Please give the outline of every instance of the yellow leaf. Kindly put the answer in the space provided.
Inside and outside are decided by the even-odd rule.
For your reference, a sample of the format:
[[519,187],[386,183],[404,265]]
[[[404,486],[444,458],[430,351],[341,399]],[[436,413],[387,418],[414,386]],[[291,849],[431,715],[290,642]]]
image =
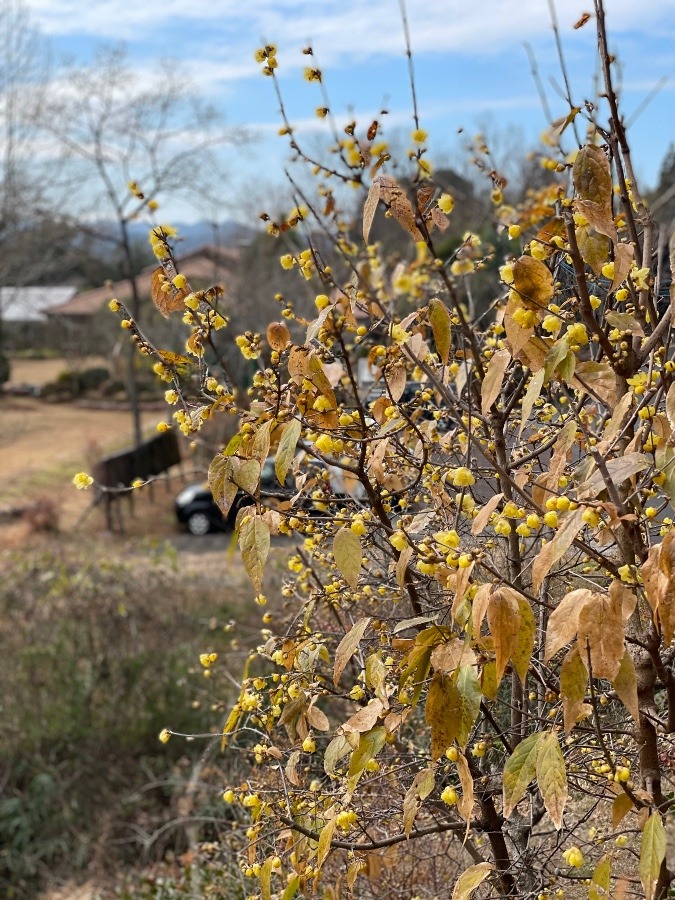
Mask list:
[[433,768],[426,768],[416,774],[412,784],[406,793],[403,803],[403,815],[404,831],[407,837],[409,837],[418,811],[422,802],[433,790],[435,784],[435,780]]
[[456,762],[457,770],[462,790],[461,796],[458,800],[457,807],[459,814],[466,823],[469,824],[474,803],[474,784],[473,780],[466,757],[460,752]]
[[562,827],[563,813],[568,793],[566,768],[556,732],[547,732],[537,743],[536,770],[537,783],[544,802],[545,807],[558,831]]
[[323,827],[320,833],[318,842],[316,864],[320,868],[327,856],[330,850],[330,846],[337,823],[337,818],[333,817]]
[[576,199],[573,205],[574,211],[584,216],[596,231],[616,241],[617,234],[612,215],[611,207],[606,204],[597,203],[591,200],[586,200]]
[[667,393],[665,405],[666,413],[671,429],[675,429],[675,381],[670,386]]
[[333,541],[333,553],[337,567],[349,586],[353,588],[357,586],[361,567],[362,551],[360,538],[349,528],[343,527],[336,534]]
[[611,897],[609,893],[611,874],[611,857],[605,854],[596,865],[592,878],[588,896],[588,900],[602,900]]
[[377,722],[384,709],[382,701],[377,698],[373,698],[366,706],[362,707],[341,726],[341,730],[345,733],[352,732],[362,733],[371,730]]
[[605,321],[613,327],[623,331],[628,331],[641,337],[645,337],[643,328],[634,315],[626,312],[620,312],[609,310],[605,314]]
[[208,483],[214,500],[225,517],[227,516],[237,493],[237,486],[231,478],[233,466],[232,458],[219,453],[211,462],[208,473]]
[[540,369],[537,373],[531,376],[529,382],[527,390],[522,402],[520,432],[521,434],[531,414],[535,401],[539,398],[544,381],[545,375],[545,369]]
[[434,761],[440,758],[456,738],[459,730],[461,713],[459,692],[453,678],[440,672],[436,672],[433,677],[428,690],[425,713],[426,719],[431,729],[431,756]]
[[489,660],[483,664],[481,675],[481,693],[486,699],[493,700],[496,698],[498,690],[498,684],[496,676],[496,668],[494,660]]
[[591,601],[594,595],[588,588],[574,590],[563,597],[560,603],[549,617],[547,629],[545,648],[545,661],[548,662],[556,653],[576,636],[578,628],[579,613],[583,605]]
[[639,866],[639,872],[646,900],[653,900],[662,862],[665,858],[666,848],[666,836],[661,816],[657,811],[650,815],[643,829]]
[[612,828],[617,829],[622,820],[633,807],[633,803],[629,796],[622,790],[615,798],[612,805]]
[[312,703],[308,708],[306,712],[306,717],[310,726],[320,731],[328,731],[330,727],[328,719],[324,713]]
[[385,380],[391,397],[394,401],[398,401],[404,393],[407,377],[405,366],[399,362],[386,367],[384,374]]
[[300,875],[294,874],[288,882],[283,894],[281,900],[293,900],[298,890],[300,883]]
[[261,891],[261,900],[271,900],[271,878],[273,857],[269,857],[265,861],[260,871],[259,880]]
[[533,592],[537,594],[543,580],[550,571],[552,567],[567,551],[581,530],[584,524],[582,519],[583,509],[579,508],[568,515],[551,540],[543,546],[535,558],[532,569]]
[[[182,300],[190,293],[187,289],[176,289],[167,278],[162,267],[158,266],[151,274],[150,292],[153,303],[162,316],[168,318],[173,312],[186,309]],[[161,289],[168,285],[168,290],[164,291]]]
[[247,494],[254,496],[257,490],[260,480],[261,466],[257,459],[240,460],[233,457],[232,462],[232,473],[231,478],[233,482]]
[[486,879],[493,868],[492,864],[488,862],[483,862],[467,868],[460,876],[455,883],[452,895],[451,900],[467,900],[475,889]]
[[530,256],[522,256],[513,264],[513,287],[526,302],[526,305],[543,310],[552,298],[555,290],[553,275],[543,262]]
[[353,749],[346,737],[341,734],[337,734],[329,743],[324,754],[324,770],[329,776],[334,774],[338,762]]
[[269,455],[271,440],[271,431],[276,425],[275,419],[270,419],[263,423],[256,431],[253,440],[250,444],[249,456],[255,459],[260,463],[261,467]]
[[576,192],[580,199],[593,202],[601,206],[611,208],[611,202],[613,186],[609,159],[602,148],[592,145],[587,145],[580,149],[573,164],[573,181]]
[[364,205],[363,216],[363,226],[362,230],[364,243],[367,244],[373,220],[376,212],[380,197],[380,187],[379,180],[375,179],[371,185]]
[[243,522],[240,529],[239,540],[242,558],[247,572],[257,592],[262,591],[262,581],[266,559],[270,548],[270,531],[268,525],[261,515],[253,515]]
[[503,791],[504,817],[508,817],[519,802],[536,773],[538,749],[539,742],[545,737],[544,732],[536,732],[519,743],[505,764],[503,775]]
[[500,681],[506,666],[516,644],[520,625],[520,613],[518,603],[510,593],[499,589],[492,592],[489,599],[487,609],[488,624],[494,641],[495,649],[496,677]]
[[522,683],[524,683],[530,664],[536,637],[536,624],[533,612],[527,599],[519,593],[508,588],[501,588],[507,592],[511,592],[518,605],[519,615],[520,616],[518,630],[511,653],[512,664]]
[[493,404],[499,396],[504,378],[505,373],[511,358],[511,355],[508,350],[504,349],[496,352],[490,359],[481,388],[481,406],[483,416],[487,416]]
[[409,233],[415,242],[421,241],[423,237],[417,226],[413,207],[403,189],[392,176],[380,176],[378,180],[380,188],[380,197],[388,206],[390,215]]
[[616,692],[620,699],[635,721],[639,720],[639,709],[637,691],[637,681],[635,667],[632,658],[626,649],[620,664],[619,670],[612,683]]
[[631,244],[623,243],[615,243],[614,250],[614,276],[610,287],[610,291],[614,291],[626,278],[630,270],[633,259],[634,249]]
[[441,299],[433,298],[429,301],[428,308],[428,318],[431,326],[434,339],[442,364],[447,365],[448,360],[452,344],[452,326],[450,313]]
[[385,727],[380,725],[361,735],[357,749],[352,752],[348,772],[349,779],[351,784],[355,784],[368,762],[375,758],[384,745],[386,738],[387,731]]
[[500,492],[489,499],[480,510],[472,523],[471,531],[472,535],[479,535],[488,523],[490,517],[499,504],[504,494]]
[[[632,476],[648,468],[651,464],[647,456],[638,452],[630,452],[620,456],[606,461],[606,468],[610,479],[617,487]],[[605,481],[600,471],[596,470],[579,488],[577,492],[579,499],[592,499],[606,489]]]
[[584,261],[592,270],[596,276],[600,276],[602,267],[607,261],[609,257],[609,241],[604,234],[598,234],[593,232],[587,224],[576,228],[576,234],[579,250]]
[[462,665],[455,676],[459,699],[460,716],[456,739],[460,747],[464,748],[468,742],[469,736],[477,718],[480,709],[481,693],[476,671],[474,665]]
[[583,702],[588,682],[588,672],[579,654],[578,648],[576,644],[569,650],[563,661],[560,673],[560,687],[563,703],[563,711],[565,731],[568,735],[576,723],[590,713],[591,707]]
[[284,427],[277,450],[275,460],[275,472],[278,480],[281,485],[285,484],[287,474],[295,454],[297,443],[301,433],[301,424],[299,420],[294,419]]
[[370,617],[364,617],[356,622],[349,632],[345,635],[336,649],[335,658],[333,680],[336,687],[339,682],[341,675],[349,660],[356,651],[370,621]]
[[617,593],[607,596],[596,593],[592,602],[584,605],[579,614],[578,633],[578,643],[582,658],[586,663],[589,650],[593,676],[597,678],[606,678],[613,680],[618,674],[624,654],[624,632],[621,599]]

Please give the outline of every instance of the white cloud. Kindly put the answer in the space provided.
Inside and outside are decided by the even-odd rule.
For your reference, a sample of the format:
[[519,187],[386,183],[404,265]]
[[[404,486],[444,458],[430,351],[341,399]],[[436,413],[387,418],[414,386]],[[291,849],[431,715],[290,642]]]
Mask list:
[[[154,35],[167,38],[163,53],[168,56],[183,56],[186,50],[193,50],[190,25],[203,31],[195,33],[195,41],[204,41],[203,29],[209,29],[211,50],[220,43],[223,65],[221,78],[237,78],[246,72],[254,72],[250,53],[261,40],[275,41],[286,51],[296,50],[310,39],[320,53],[322,65],[333,66],[378,55],[400,56],[404,48],[398,0],[210,0],[147,0],[133,4],[116,0],[26,0],[40,26],[46,33],[61,37],[76,34],[106,40],[143,41]],[[551,33],[547,4],[540,0],[494,0],[468,4],[463,0],[407,0],[413,47],[417,53],[440,51],[479,54],[488,53]],[[606,0],[609,31],[614,32],[674,28],[675,0],[653,0],[649,3],[637,3],[633,0]],[[588,5],[588,0],[557,0],[558,14],[563,35],[572,35],[571,26]],[[591,22],[586,27],[590,39]]]

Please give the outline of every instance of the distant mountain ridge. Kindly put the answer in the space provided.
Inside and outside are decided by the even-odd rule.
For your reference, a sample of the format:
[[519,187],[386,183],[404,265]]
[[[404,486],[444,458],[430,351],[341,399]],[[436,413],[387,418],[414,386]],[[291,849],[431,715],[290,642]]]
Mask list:
[[[248,244],[257,233],[255,229],[234,220],[226,220],[216,223],[203,220],[191,223],[171,221],[171,225],[178,230],[178,239],[176,247],[178,253],[190,252],[198,247],[206,245],[216,245],[230,247],[242,246]],[[148,239],[149,225],[145,222],[130,222],[129,227],[129,232],[134,243],[145,243]],[[116,233],[116,223],[105,221],[96,222],[92,227],[103,235],[107,232],[111,234]],[[106,248],[108,244],[102,236],[101,240]]]

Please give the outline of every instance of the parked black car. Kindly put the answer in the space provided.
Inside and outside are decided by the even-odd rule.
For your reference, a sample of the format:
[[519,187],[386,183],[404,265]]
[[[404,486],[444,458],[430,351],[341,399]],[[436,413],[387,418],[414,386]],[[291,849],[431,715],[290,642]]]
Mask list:
[[[213,498],[207,483],[202,482],[186,486],[177,496],[175,502],[175,509],[178,522],[186,526],[191,534],[201,536],[213,531],[226,530],[234,527],[237,514],[240,508],[253,502],[251,496],[242,491],[238,492],[226,518],[223,515]],[[268,459],[263,466],[260,481],[262,492],[268,491],[277,496],[287,494],[289,499],[294,493],[292,477],[288,479],[285,487],[280,486],[275,474],[273,459]]]

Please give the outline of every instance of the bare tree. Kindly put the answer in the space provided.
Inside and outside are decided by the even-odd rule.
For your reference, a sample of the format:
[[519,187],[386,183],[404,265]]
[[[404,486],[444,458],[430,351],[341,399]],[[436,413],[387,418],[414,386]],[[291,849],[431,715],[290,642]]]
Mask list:
[[[164,63],[158,72],[147,77],[131,70],[122,47],[101,47],[91,67],[67,67],[51,85],[46,102],[47,113],[38,124],[48,134],[71,187],[68,205],[70,214],[77,219],[83,229],[107,239],[131,290],[130,311],[136,320],[142,307],[129,224],[143,213],[150,213],[163,194],[217,202],[222,179],[213,175],[218,169],[217,146],[241,139],[241,133],[224,129],[213,109],[200,101],[188,79],[172,64]],[[133,360],[130,355],[128,385],[136,444],[141,440],[140,418]],[[107,221],[115,223],[113,228],[101,227]]]

